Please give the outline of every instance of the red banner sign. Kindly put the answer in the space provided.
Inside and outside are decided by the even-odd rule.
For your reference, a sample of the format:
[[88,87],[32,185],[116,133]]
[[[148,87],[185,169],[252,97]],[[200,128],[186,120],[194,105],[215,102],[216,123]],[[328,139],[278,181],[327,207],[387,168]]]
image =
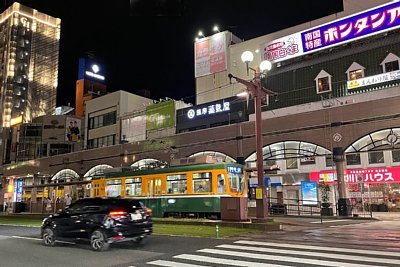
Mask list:
[[[369,168],[365,169],[348,169],[346,172],[345,181],[350,184],[355,183],[361,182],[366,183],[400,183],[400,168]],[[310,172],[310,181],[333,183],[336,179],[336,171],[323,171],[319,172]]]

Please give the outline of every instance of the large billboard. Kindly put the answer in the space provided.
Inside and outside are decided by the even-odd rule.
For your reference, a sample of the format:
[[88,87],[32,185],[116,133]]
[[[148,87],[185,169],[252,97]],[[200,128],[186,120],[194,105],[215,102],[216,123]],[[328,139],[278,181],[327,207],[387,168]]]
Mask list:
[[227,66],[226,52],[227,48],[226,41],[226,32],[222,32],[213,35],[209,37],[203,38],[198,41],[194,43],[195,59],[195,78],[226,70]]
[[395,29],[400,27],[400,2],[392,2],[343,18],[284,37],[272,41],[267,43],[262,46],[262,58],[273,62],[280,62],[295,57],[314,52],[360,39]]
[[168,100],[161,102],[146,106],[146,129],[149,130],[160,129],[168,127],[175,127],[175,104],[174,100]]
[[67,141],[76,142],[80,142],[81,138],[81,120],[77,118],[71,117],[66,117],[66,133],[65,140]]

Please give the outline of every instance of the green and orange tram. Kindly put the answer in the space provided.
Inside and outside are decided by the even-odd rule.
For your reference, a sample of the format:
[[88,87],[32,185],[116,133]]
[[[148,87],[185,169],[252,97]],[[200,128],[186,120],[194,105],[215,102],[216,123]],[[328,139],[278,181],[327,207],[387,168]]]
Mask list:
[[140,199],[145,205],[153,210],[153,216],[158,217],[178,216],[183,217],[196,217],[219,218],[221,210],[220,205],[221,197],[243,197],[247,196],[246,179],[245,173],[242,165],[234,163],[206,163],[165,168],[107,173],[103,176],[92,180],[91,193],[92,197],[116,197]]

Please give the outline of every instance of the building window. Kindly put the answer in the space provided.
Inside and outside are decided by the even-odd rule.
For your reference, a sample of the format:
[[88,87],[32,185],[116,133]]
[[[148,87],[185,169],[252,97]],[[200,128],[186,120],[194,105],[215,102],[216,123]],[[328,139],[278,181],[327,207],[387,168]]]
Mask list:
[[106,136],[92,139],[88,140],[88,149],[97,148],[102,147],[115,145],[115,135],[108,135],[110,136]]
[[331,75],[325,71],[323,70],[322,69],[316,78],[315,77],[316,84],[316,88],[317,94],[319,94],[332,91],[331,84]]
[[115,111],[108,113],[98,116],[95,117],[89,118],[89,129],[94,129],[110,125],[116,124],[116,111]]
[[370,152],[368,153],[369,163],[371,164],[384,163],[384,155],[382,151],[372,151],[374,152]]
[[327,77],[322,78],[318,79],[318,93],[327,92],[325,91],[330,91],[329,86],[329,78]]
[[392,71],[399,70],[399,61],[394,61],[386,63],[385,64],[385,68],[386,72],[390,72]]
[[297,169],[298,167],[298,162],[297,158],[289,158],[291,159],[287,159],[286,162],[286,169]]
[[355,80],[359,79],[363,77],[363,71],[361,70],[356,70],[354,71],[350,71],[349,74],[349,80]]
[[348,77],[348,80],[356,80],[364,77],[364,72],[365,68],[361,65],[356,62],[353,62],[347,70],[346,73]]
[[347,165],[359,165],[361,164],[361,160],[360,155],[359,153],[355,154],[346,154],[346,157]]
[[392,150],[392,158],[393,162],[400,162],[400,150]]
[[333,157],[332,155],[328,155],[325,157],[326,163],[326,167],[330,167],[334,166]]
[[400,58],[396,55],[392,53],[389,53],[386,57],[381,63],[380,65],[382,66],[384,74],[385,73],[398,70],[399,70],[399,64]]

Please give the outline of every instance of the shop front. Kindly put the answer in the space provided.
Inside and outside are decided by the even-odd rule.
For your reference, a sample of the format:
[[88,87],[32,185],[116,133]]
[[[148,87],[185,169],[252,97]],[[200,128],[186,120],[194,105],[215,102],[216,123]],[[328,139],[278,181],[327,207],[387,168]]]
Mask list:
[[[347,168],[345,180],[347,184],[348,193],[348,197],[351,201],[353,207],[357,207],[362,210],[375,212],[400,211],[400,167],[378,167],[380,168],[348,169]],[[327,171],[315,172],[310,173],[310,180],[319,183],[324,182],[332,187],[334,191],[336,188],[336,173],[332,169]]]

